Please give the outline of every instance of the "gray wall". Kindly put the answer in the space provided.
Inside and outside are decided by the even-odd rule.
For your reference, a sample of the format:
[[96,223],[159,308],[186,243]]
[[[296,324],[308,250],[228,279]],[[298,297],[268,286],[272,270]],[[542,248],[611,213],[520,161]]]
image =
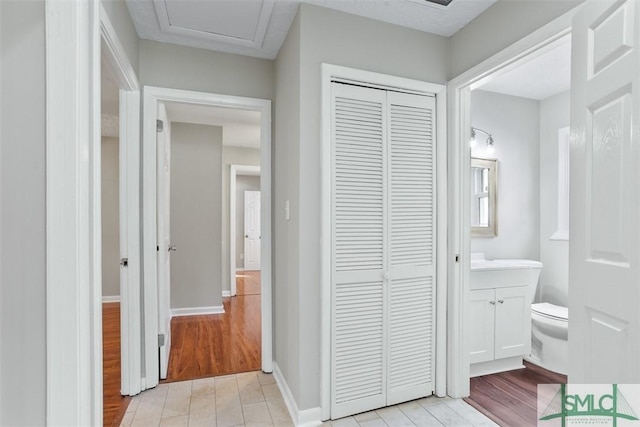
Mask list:
[[126,53],[137,75],[139,69],[138,64],[138,47],[139,39],[132,20],[125,0],[100,0],[111,22]]
[[[222,151],[223,160],[222,173],[222,233],[223,239],[222,262],[222,289],[229,291],[230,287],[229,265],[230,261],[229,245],[230,239],[230,222],[229,218],[230,206],[229,188],[230,166],[231,164],[241,165],[260,166],[260,149],[256,149],[230,146],[223,146]],[[238,267],[244,264],[235,262]]]
[[0,395],[0,426],[45,426],[46,383],[45,260],[45,3],[35,1],[0,1],[0,146]]
[[140,40],[139,52],[140,79],[143,85],[148,85],[171,88],[268,99],[273,99],[274,91],[274,61],[243,56],[144,40]]
[[184,308],[222,306],[221,271],[222,245],[221,226],[221,203],[222,127],[179,123],[171,123],[171,219],[170,223],[172,244],[178,248],[171,256],[171,308]]
[[455,34],[450,39],[450,66],[448,75],[450,79],[458,75],[476,65],[538,29],[582,3],[585,0],[498,0],[497,2]]
[[119,221],[119,142],[118,138],[108,137],[102,137],[102,166],[101,175],[102,199],[102,296],[120,296],[120,273],[119,260],[120,256]]
[[[320,259],[320,202],[321,176],[320,171],[321,139],[321,66],[323,62],[443,84],[447,77],[448,42],[445,38],[306,4],[301,4],[298,17],[277,62],[278,103],[286,103],[277,107],[277,142],[286,153],[277,151],[276,204],[277,251],[276,268],[276,359],[298,405],[301,410],[320,406]],[[282,221],[284,202],[291,199],[291,222]],[[299,118],[294,114],[299,105]],[[290,87],[299,82],[299,88]],[[282,311],[277,308],[282,304]]]
[[[471,238],[471,252],[484,252],[488,258],[519,258],[539,260],[540,246],[539,228],[540,224],[539,173],[540,138],[539,101],[477,90],[471,94],[471,125],[492,133],[495,143],[495,153],[491,156],[498,159],[497,201],[498,205],[497,219],[498,235],[492,238]],[[483,139],[479,136],[477,148],[472,151],[472,155],[481,157],[485,156]]]
[[[300,15],[298,12],[276,60],[276,95],[275,114],[276,122],[275,131],[274,158],[275,164],[274,171],[275,185],[273,222],[275,227],[274,241],[275,245],[274,258],[274,310],[273,314],[274,330],[274,347],[275,359],[297,402],[299,402],[300,374],[299,346],[300,338],[298,332],[299,307],[298,298],[300,282],[298,280],[298,220],[300,119],[300,46],[301,42]],[[284,209],[286,200],[290,201],[290,221],[285,220]]]
[[541,301],[549,302],[568,307],[569,241],[549,240],[557,229],[558,159],[558,129],[569,126],[570,119],[570,96],[568,91],[546,99],[540,102],[540,259],[544,266],[541,274],[538,291],[538,295]]
[[236,200],[237,204],[236,209],[236,268],[244,268],[244,218],[245,207],[244,194],[245,191],[260,191],[260,176],[238,176],[236,182]]

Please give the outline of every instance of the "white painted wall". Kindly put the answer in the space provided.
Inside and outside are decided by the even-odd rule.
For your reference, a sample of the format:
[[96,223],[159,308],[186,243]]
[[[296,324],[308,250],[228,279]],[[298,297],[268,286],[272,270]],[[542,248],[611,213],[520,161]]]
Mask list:
[[540,301],[550,302],[559,305],[568,306],[568,286],[569,242],[549,239],[557,231],[558,157],[558,129],[569,126],[570,114],[570,99],[569,92],[565,92],[540,101],[540,259],[544,265],[540,278],[538,290],[538,297]]
[[244,268],[244,217],[245,207],[244,192],[247,191],[260,191],[260,176],[246,176],[238,175],[236,183],[236,203],[237,201],[236,211],[236,268]]
[[[229,250],[230,234],[229,203],[230,205],[229,188],[230,165],[234,164],[239,165],[243,165],[260,166],[260,150],[248,148],[229,146],[223,146],[222,151],[222,200],[222,234],[223,238],[222,261],[222,289],[230,292],[230,278],[229,274],[230,256]],[[243,262],[235,264],[239,267],[243,265]],[[223,141],[225,138],[225,132],[223,127]],[[235,248],[242,248],[243,242],[241,246]]]
[[502,50],[558,17],[584,2],[584,0],[565,0],[561,1],[549,0],[498,0],[497,2],[451,37],[449,45],[449,79],[453,78]]
[[[539,158],[540,154],[539,119],[539,101],[477,90],[472,92],[471,101],[471,120],[472,126],[482,129],[492,134],[495,141],[495,153],[490,156],[498,159],[497,205],[497,237],[489,238],[471,238],[471,252],[484,252],[488,258],[519,258],[539,260],[540,253],[539,226],[540,222],[539,187]],[[472,155],[478,157],[486,157],[485,135],[478,134],[478,143],[476,148],[472,150]]]
[[0,1],[0,254],[0,426],[45,426],[46,392],[45,257],[45,64],[45,2],[40,0],[27,1]]
[[221,269],[222,251],[221,220],[222,132],[222,127],[171,122],[171,243],[177,247],[177,251],[171,253],[171,308],[184,308],[222,306]]
[[102,296],[120,296],[120,268],[119,264],[120,254],[119,215],[119,139],[111,137],[102,137],[102,168],[101,172],[102,202]]

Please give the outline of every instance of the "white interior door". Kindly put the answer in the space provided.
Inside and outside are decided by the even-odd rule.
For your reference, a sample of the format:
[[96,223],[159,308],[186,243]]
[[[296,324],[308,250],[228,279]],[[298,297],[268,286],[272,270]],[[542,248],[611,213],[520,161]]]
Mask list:
[[389,310],[388,341],[389,357],[387,406],[433,394],[434,386],[434,364],[435,312],[434,301],[436,269],[435,160],[435,97],[407,94],[388,91],[386,104],[388,125],[387,143],[388,147],[387,167],[388,173],[387,195],[388,211],[388,290]]
[[170,181],[171,147],[170,124],[168,120],[164,103],[158,103],[158,116],[162,124],[162,130],[157,132],[157,204],[158,280],[158,333],[163,338],[159,339],[160,378],[166,379],[167,373],[171,343],[170,276],[170,266],[172,247],[170,237]]
[[569,313],[569,342],[570,352],[569,381],[573,383],[640,383],[640,252],[640,70],[639,4],[632,0],[588,0],[574,20],[572,43],[571,130],[571,167]]
[[260,200],[261,196],[261,191],[244,191],[244,270],[261,270],[261,220],[260,216],[261,210]]

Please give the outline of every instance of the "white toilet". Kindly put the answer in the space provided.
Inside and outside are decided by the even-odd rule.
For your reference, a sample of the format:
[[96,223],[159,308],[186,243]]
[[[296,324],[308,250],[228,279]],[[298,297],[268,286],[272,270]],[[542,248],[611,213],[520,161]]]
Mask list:
[[532,344],[530,361],[549,370],[566,375],[568,367],[568,308],[544,302],[532,304],[531,308],[532,324]]

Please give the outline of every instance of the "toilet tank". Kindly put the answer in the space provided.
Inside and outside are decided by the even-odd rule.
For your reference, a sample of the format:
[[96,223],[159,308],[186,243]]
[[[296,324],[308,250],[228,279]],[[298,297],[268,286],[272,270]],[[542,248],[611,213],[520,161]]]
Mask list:
[[504,287],[525,286],[529,286],[529,292],[530,302],[533,302],[536,291],[541,270],[543,266],[541,262],[532,260],[518,259],[505,259],[487,260],[482,257],[474,256],[471,261],[470,284],[470,290],[483,289],[488,289]]

